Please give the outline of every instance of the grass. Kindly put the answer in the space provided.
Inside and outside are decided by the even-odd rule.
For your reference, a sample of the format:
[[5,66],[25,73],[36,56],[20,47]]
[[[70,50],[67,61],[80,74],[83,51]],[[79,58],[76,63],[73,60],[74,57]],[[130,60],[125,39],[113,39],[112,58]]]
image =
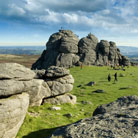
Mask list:
[[[93,112],[97,106],[111,102],[122,96],[134,95],[138,95],[138,67],[132,67],[126,68],[126,71],[119,70],[117,71],[111,69],[111,68],[107,67],[85,66],[81,70],[80,67],[75,67],[70,69],[70,71],[74,78],[75,79],[74,88],[71,93],[77,96],[77,103],[78,104],[74,105],[69,104],[57,105],[61,107],[61,111],[52,111],[48,109],[53,105],[49,104],[45,104],[39,107],[30,107],[27,114],[24,122],[16,138],[45,138],[49,136],[56,128],[72,123],[84,118],[91,117]],[[10,55],[0,55],[0,63],[9,62],[15,62],[23,65],[30,68],[32,64],[33,63],[38,59],[39,55],[30,56],[26,55],[16,56]],[[114,82],[114,75],[116,71],[118,74],[118,82]],[[112,77],[111,83],[107,81],[107,77],[109,73],[113,76]],[[105,91],[105,93],[94,93],[93,91],[98,90],[96,89],[101,89]],[[97,83],[93,86],[85,86],[91,81],[93,81]],[[72,116],[71,118],[67,118],[67,117],[63,115],[71,112]],[[124,77],[119,77],[119,73],[123,74]],[[82,86],[80,87],[76,87],[80,85]],[[87,104],[82,104],[85,103]]]
[[[52,111],[48,109],[53,105],[47,104],[43,105],[39,107],[30,107],[29,109],[23,125],[22,126],[16,138],[45,138],[49,136],[57,127],[60,127],[77,121],[84,118],[91,117],[93,112],[97,106],[111,102],[122,96],[134,95],[138,95],[138,68],[136,67],[130,67],[126,69],[126,71],[119,70],[117,71],[118,75],[119,76],[120,73],[124,75],[124,77],[119,77],[118,78],[118,81],[114,83],[114,74],[116,71],[108,67],[106,67],[85,66],[82,70],[80,67],[75,67],[70,69],[70,71],[74,78],[75,79],[74,88],[71,93],[77,96],[77,104],[75,105],[66,104],[60,105],[61,109],[60,111]],[[111,82],[107,82],[107,77],[109,73],[113,76]],[[105,91],[105,93],[94,93],[92,92],[98,89],[101,89]],[[91,80],[97,83],[93,86],[87,86],[86,84],[90,82]],[[69,118],[63,115],[68,113],[71,113],[73,117]],[[82,101],[86,101],[86,104],[83,104]],[[81,88],[76,86],[81,85]]]

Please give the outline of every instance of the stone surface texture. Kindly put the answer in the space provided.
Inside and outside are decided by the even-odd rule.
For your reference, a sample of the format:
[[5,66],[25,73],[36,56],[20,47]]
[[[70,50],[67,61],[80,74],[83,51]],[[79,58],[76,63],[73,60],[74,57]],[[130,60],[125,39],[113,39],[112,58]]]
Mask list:
[[32,65],[32,69],[46,69],[51,66],[58,66],[68,68],[82,64],[85,65],[113,65],[111,66],[122,65],[129,66],[130,62],[129,61],[125,56],[121,55],[120,51],[117,47],[115,43],[116,42],[109,42],[106,40],[102,40],[99,42],[97,37],[90,33],[87,37],[82,38],[79,40],[78,38],[72,31],[68,30],[59,30],[59,32],[52,34],[49,39],[46,45],[46,50],[44,50],[40,58]]
[[21,93],[23,94],[19,94],[9,97],[10,98],[0,99],[0,138],[15,138],[19,129],[23,122],[29,105],[29,95],[25,93]]
[[[51,66],[46,70],[37,70],[33,71],[19,64],[13,63],[3,63],[5,64],[0,64],[3,70],[1,70],[1,74],[2,78],[0,80],[0,97],[5,97],[23,93],[24,92],[28,93],[30,97],[30,106],[38,106],[42,104],[44,98],[48,98],[50,97],[57,96],[70,92],[73,88],[74,79],[68,70],[62,67]],[[28,74],[32,74],[32,77],[31,75],[29,76]],[[14,73],[15,75],[17,77],[14,77]],[[15,73],[17,70],[17,74]],[[25,78],[26,76],[27,78],[27,79]]]
[[122,97],[117,100],[116,101],[109,104],[99,106],[94,112],[92,118],[89,118],[81,120],[75,123],[58,129],[54,132],[50,138],[59,138],[57,137],[64,138],[137,138],[138,136],[138,96],[130,96],[126,97]]
[[30,80],[34,78],[35,74],[33,71],[27,68],[22,65],[15,63],[0,63],[0,80],[3,79],[7,79],[22,80]]

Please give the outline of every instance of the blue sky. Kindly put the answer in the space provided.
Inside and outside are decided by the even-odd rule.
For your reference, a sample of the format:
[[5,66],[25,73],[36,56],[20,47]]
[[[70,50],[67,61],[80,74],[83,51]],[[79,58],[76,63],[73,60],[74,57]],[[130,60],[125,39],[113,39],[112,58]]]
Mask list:
[[138,0],[0,0],[0,46],[15,45],[45,45],[46,42],[51,34],[57,32],[61,27],[71,30],[81,38],[86,36],[90,32],[98,37],[99,41],[103,39],[110,41],[115,41],[118,46],[138,46],[138,11],[137,13],[138,5]]

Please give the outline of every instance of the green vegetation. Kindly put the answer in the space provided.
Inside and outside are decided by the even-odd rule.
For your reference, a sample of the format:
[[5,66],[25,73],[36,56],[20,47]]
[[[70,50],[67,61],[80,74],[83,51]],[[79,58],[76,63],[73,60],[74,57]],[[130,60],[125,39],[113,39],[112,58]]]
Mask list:
[[[63,126],[74,122],[84,118],[91,117],[93,112],[97,106],[111,102],[117,99],[118,97],[132,95],[138,95],[138,68],[136,67],[132,67],[126,68],[126,71],[118,70],[114,70],[109,67],[98,67],[92,66],[90,67],[86,66],[81,69],[78,67],[71,68],[70,70],[75,80],[74,87],[73,91],[71,93],[77,96],[77,104],[75,105],[66,104],[62,105],[57,105],[61,107],[61,111],[53,111],[48,109],[53,105],[47,104],[43,105],[39,107],[30,107],[29,109],[23,125],[22,126],[17,136],[17,138],[45,138],[51,134],[51,133],[55,128]],[[118,74],[118,81],[114,83],[114,73],[117,72]],[[107,77],[109,73],[112,75],[112,79],[111,82],[107,82]],[[94,93],[93,91],[98,90],[96,89],[101,89],[105,91],[104,93]],[[97,83],[93,86],[85,86],[91,81],[93,81]],[[63,115],[68,113],[72,113],[72,117],[68,118]],[[78,87],[76,87],[80,85],[82,86]]]

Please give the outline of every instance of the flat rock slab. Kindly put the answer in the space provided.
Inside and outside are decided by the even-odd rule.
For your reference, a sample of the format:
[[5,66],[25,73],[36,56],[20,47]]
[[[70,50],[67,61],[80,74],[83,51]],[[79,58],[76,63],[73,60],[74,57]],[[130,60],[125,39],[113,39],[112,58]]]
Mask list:
[[8,79],[23,80],[30,80],[34,78],[36,74],[35,75],[34,71],[30,70],[30,69],[25,67],[22,65],[15,63],[0,63],[0,79]]
[[50,138],[96,138],[137,138],[138,136],[138,96],[127,96],[129,97],[124,97],[120,98],[116,101],[109,104],[103,105],[98,107],[93,114],[94,116],[91,118],[84,119],[72,124],[58,129],[54,132]]
[[105,91],[101,89],[98,89],[92,92],[96,93],[105,93]]
[[0,138],[15,138],[17,134],[19,129],[23,122],[29,105],[29,95],[25,93],[21,94],[19,94],[8,98],[2,99],[0,99]]

